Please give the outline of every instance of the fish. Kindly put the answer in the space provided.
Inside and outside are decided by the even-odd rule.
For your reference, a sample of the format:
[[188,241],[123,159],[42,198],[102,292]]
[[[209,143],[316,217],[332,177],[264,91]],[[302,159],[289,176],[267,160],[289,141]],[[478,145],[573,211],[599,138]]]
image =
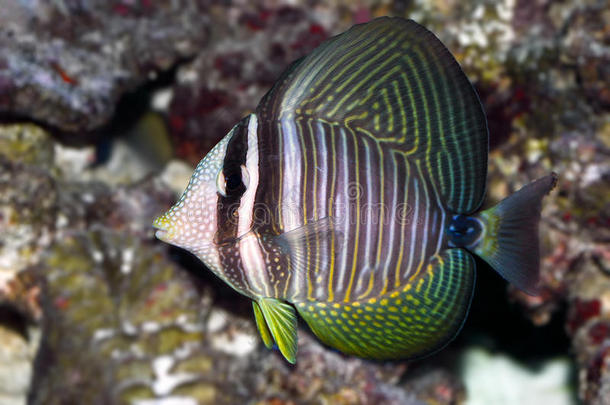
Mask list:
[[492,207],[480,209],[485,196],[489,137],[486,116],[478,95],[452,54],[433,33],[410,19],[383,17],[358,25],[326,41],[308,55],[291,63],[261,100],[255,111],[242,119],[198,164],[187,187],[175,205],[153,222],[158,239],[183,248],[195,255],[219,278],[252,301],[255,322],[265,347],[277,349],[290,364],[297,360],[297,313],[321,342],[347,355],[380,360],[413,359],[429,355],[445,347],[459,332],[467,316],[475,288],[475,254],[517,288],[529,294],[537,293],[539,274],[538,227],[543,197],[553,189],[558,179],[554,172],[530,183]]

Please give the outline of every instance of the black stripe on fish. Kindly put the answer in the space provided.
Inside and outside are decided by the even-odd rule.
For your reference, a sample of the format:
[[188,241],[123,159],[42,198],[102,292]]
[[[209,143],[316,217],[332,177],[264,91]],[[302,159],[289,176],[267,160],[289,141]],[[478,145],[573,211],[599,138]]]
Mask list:
[[246,186],[242,180],[242,171],[241,167],[246,164],[246,160],[248,148],[248,127],[249,117],[246,117],[235,126],[232,130],[233,134],[227,146],[223,164],[222,172],[225,182],[225,195],[219,195],[217,208],[218,227],[215,239],[215,243],[220,244],[225,244],[233,242],[239,237],[238,232],[239,216],[238,212],[241,198],[246,190]]

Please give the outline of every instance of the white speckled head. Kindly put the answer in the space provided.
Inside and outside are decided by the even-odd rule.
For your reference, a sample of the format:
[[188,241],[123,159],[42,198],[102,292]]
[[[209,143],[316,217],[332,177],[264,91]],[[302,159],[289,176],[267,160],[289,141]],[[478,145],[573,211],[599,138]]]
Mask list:
[[175,205],[163,215],[155,219],[153,226],[158,229],[155,236],[163,241],[188,250],[197,255],[206,265],[214,270],[220,270],[218,254],[213,242],[215,234],[218,228],[217,223],[217,205],[218,201],[217,184],[218,173],[222,168],[226,152],[227,145],[233,134],[233,129],[202,159],[196,168],[185,191]]

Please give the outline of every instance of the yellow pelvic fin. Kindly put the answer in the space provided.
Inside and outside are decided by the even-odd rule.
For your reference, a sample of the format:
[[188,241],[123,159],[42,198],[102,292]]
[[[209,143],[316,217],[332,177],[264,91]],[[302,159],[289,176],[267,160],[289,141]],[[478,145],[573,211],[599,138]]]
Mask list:
[[[262,298],[253,304],[255,315],[261,336],[267,347],[271,347],[271,338],[272,336],[280,351],[287,361],[293,364],[296,362],[297,342],[297,320],[294,308],[289,304],[273,298]],[[264,329],[260,326],[265,323]],[[260,331],[265,329],[265,333]],[[260,311],[256,310],[260,307]]]
[[257,327],[265,346],[270,350],[273,346],[273,338],[265,320],[261,309],[257,302],[253,301],[252,303]]

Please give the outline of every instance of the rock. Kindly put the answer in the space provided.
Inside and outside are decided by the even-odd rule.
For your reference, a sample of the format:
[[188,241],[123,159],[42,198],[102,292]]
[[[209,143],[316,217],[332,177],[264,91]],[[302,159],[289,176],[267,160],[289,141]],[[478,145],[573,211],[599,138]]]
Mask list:
[[[580,367],[579,378],[579,391],[581,399],[586,403],[596,405],[606,405],[610,403],[610,282],[607,275],[600,267],[595,265],[595,260],[590,257],[579,261],[577,271],[571,279],[572,286],[570,290],[570,308],[568,314],[567,329],[572,337],[577,360]],[[604,249],[596,253],[608,260],[610,250]]]
[[18,162],[45,170],[50,170],[54,162],[54,143],[48,133],[41,128],[32,124],[15,124],[13,125],[0,126],[0,155],[9,160],[16,163]]
[[49,171],[53,164],[53,144],[48,135],[38,127],[32,125],[0,126],[0,230],[0,304],[10,304],[20,308],[29,319],[39,319],[40,311],[35,299],[38,290],[35,282],[26,281],[27,277],[19,278],[19,273],[38,262],[42,254],[49,245],[56,227],[56,217],[59,201],[55,182]]
[[115,1],[91,0],[82,2],[62,1],[34,3],[9,0],[3,3],[3,12],[0,18],[0,113],[33,119],[69,132],[91,131],[107,123],[113,114],[117,102],[122,95],[170,68],[179,61],[194,54],[204,43],[207,37],[207,23],[202,2],[180,1]]
[[25,397],[28,391],[30,384],[30,379],[33,372],[33,362],[34,356],[38,348],[39,337],[39,333],[34,330],[26,331],[27,337],[21,334],[20,332],[5,326],[6,319],[4,316],[4,311],[0,309],[0,318],[3,322],[0,326],[0,405],[26,405]]
[[[279,353],[271,353],[259,344],[260,350],[252,355],[242,372],[250,393],[262,403],[268,404],[278,401],[301,403],[365,404],[368,403],[418,405],[425,403],[413,391],[406,389],[401,383],[406,368],[404,363],[377,363],[343,355],[332,351],[322,345],[309,332],[299,331],[299,352],[297,364],[292,368],[284,361]],[[448,401],[453,401],[457,398],[453,393]],[[257,370],[256,374],[247,370]]]
[[533,370],[525,364],[517,362],[508,356],[488,352],[480,348],[473,348],[466,350],[461,359],[461,366],[464,371],[465,382],[469,395],[467,403],[471,405],[482,405],[500,403],[531,404],[550,403],[558,405],[568,405],[572,403],[571,393],[569,389],[571,382],[571,366],[567,356],[561,358],[551,359],[539,365]]
[[117,404],[156,399],[160,401],[180,397],[189,398],[196,403],[215,403],[217,388],[214,384],[219,370],[213,368],[216,358],[206,350],[203,322],[208,310],[201,302],[200,294],[186,274],[167,261],[161,247],[143,243],[132,235],[100,228],[66,238],[52,246],[40,269],[45,275],[42,303],[44,309],[43,340],[37,358],[30,403],[35,404],[75,403],[83,401],[93,404]]
[[191,63],[182,66],[178,71],[168,114],[169,126],[177,156],[195,164],[244,116],[253,111],[260,100],[288,64],[311,51],[329,35],[329,28],[339,33],[346,23],[334,24],[336,17],[333,13],[325,16],[331,21],[321,21],[313,8],[270,2],[261,1],[246,5],[235,5],[224,8],[213,8],[212,13],[219,23],[212,28],[217,38],[210,47]]

